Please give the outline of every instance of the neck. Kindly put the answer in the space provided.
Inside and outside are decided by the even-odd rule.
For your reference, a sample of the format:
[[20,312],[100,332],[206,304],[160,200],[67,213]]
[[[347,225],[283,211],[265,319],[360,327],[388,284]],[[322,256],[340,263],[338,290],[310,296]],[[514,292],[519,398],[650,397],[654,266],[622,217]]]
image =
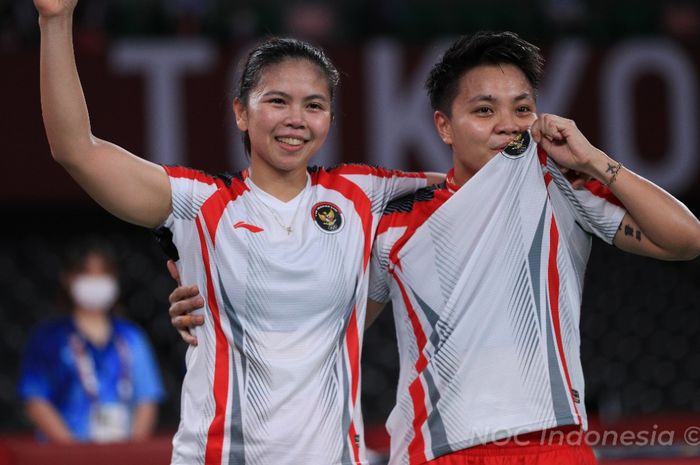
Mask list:
[[482,168],[487,164],[490,159],[481,161],[477,160],[476,163],[466,163],[453,154],[453,177],[452,181],[456,186],[460,187],[470,180]]
[[92,311],[90,310],[76,309],[73,314],[75,324],[81,334],[92,343],[97,346],[102,346],[106,344],[111,334],[111,322],[107,313],[99,311]]
[[454,164],[453,169],[453,175],[450,181],[456,186],[460,187],[468,181],[475,175],[478,170],[464,169],[466,168],[458,164]]
[[305,166],[301,169],[290,172],[281,172],[268,169],[260,164],[256,164],[251,161],[250,173],[250,177],[257,187],[280,200],[286,202],[297,196],[304,188],[307,182],[307,172]]

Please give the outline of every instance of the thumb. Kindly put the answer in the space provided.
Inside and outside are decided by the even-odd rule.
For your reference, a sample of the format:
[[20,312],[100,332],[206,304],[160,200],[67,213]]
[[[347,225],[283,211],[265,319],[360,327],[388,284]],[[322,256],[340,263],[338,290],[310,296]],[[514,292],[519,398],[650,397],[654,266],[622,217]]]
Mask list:
[[180,277],[179,272],[175,263],[173,260],[168,260],[166,265],[169,272],[171,276],[176,282],[178,286],[181,286],[181,281]]

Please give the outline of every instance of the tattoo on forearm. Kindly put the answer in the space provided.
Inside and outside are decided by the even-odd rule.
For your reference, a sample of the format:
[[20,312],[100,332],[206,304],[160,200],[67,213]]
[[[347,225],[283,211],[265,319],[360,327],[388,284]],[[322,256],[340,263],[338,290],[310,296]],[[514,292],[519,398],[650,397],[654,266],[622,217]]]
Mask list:
[[[633,228],[631,225],[625,223],[624,228],[624,234],[627,236],[634,237],[637,241],[641,241],[642,237],[642,233],[641,230]],[[622,223],[618,229],[622,231],[623,227]]]
[[606,169],[606,173],[613,173],[617,167],[617,165],[609,163],[608,164],[608,168]]

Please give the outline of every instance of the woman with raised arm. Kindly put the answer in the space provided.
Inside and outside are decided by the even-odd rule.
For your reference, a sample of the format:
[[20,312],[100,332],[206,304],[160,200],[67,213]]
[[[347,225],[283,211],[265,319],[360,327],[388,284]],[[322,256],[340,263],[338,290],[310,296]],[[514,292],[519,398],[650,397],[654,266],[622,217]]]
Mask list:
[[366,463],[359,391],[359,366],[368,282],[368,263],[378,217],[389,200],[425,186],[438,178],[359,165],[344,165],[331,169],[308,167],[308,162],[324,143],[332,121],[332,105],[339,74],[322,50],[295,39],[270,39],[251,51],[245,62],[233,108],[250,160],[250,167],[234,175],[214,176],[188,168],[155,165],[93,135],[73,53],[71,27],[76,0],[34,0],[41,17],[41,90],[43,117],[53,156],[101,206],[127,222],[157,228],[184,281],[198,285],[204,299],[203,325],[195,330],[199,345],[189,349],[182,395],[181,423],[174,440],[173,464],[207,463],[316,464]]

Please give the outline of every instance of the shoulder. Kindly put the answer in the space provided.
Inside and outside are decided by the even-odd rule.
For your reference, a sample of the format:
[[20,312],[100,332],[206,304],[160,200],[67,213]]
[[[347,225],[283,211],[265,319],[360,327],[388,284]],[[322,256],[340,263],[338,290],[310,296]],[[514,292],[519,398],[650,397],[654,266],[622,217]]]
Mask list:
[[74,327],[70,317],[57,317],[40,323],[31,330],[27,346],[40,346],[48,349],[65,343],[69,336],[74,331]]
[[336,175],[360,175],[382,177],[409,176],[413,173],[390,169],[371,164],[361,163],[343,163],[326,168],[314,166],[309,168],[310,173],[323,172]]
[[439,184],[425,187],[414,192],[398,198],[390,202],[385,209],[378,225],[377,234],[378,239],[384,233],[393,228],[406,228],[405,232],[415,231],[418,228],[452,195],[448,190],[444,182]]
[[446,190],[444,182],[439,184],[425,187],[414,192],[390,201],[384,211],[383,216],[389,216],[398,213],[411,213],[416,211],[416,206],[425,203],[433,201],[436,199],[436,193]]
[[173,178],[200,182],[206,184],[230,187],[235,180],[243,182],[247,175],[245,170],[233,173],[226,172],[217,174],[212,174],[201,170],[183,166],[163,165],[164,168],[169,177]]
[[73,330],[73,325],[72,320],[68,315],[63,317],[57,317],[41,322],[33,329],[32,333],[36,336],[47,336],[62,333],[67,333]]

